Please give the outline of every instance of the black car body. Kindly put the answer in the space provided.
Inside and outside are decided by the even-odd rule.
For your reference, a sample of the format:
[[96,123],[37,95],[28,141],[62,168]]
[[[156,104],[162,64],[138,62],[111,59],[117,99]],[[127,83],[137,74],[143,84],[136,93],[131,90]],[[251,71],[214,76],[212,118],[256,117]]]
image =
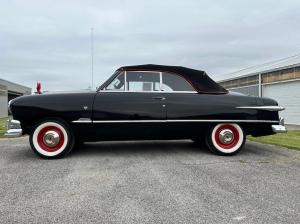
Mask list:
[[[113,140],[178,139],[192,139],[205,142],[212,151],[224,155],[232,155],[241,149],[248,134],[255,136],[271,135],[277,132],[286,132],[283,121],[279,116],[278,111],[283,110],[274,99],[252,97],[236,93],[231,93],[212,80],[205,72],[178,66],[146,65],[138,66],[128,66],[119,68],[97,91],[72,93],[46,94],[20,97],[10,102],[9,107],[14,119],[11,125],[20,123],[21,128],[8,130],[7,135],[13,136],[21,134],[29,134],[33,150],[43,157],[54,158],[62,156],[69,152],[75,143],[90,141]],[[61,145],[62,137],[69,142],[64,144],[65,149],[57,154],[54,149]],[[45,130],[37,129],[40,125],[48,122],[50,128],[42,126]],[[50,152],[46,154],[36,149],[41,146]],[[237,137],[239,142],[232,151],[232,141],[237,141]],[[51,129],[56,122],[60,125]],[[38,130],[43,133],[34,133]]]

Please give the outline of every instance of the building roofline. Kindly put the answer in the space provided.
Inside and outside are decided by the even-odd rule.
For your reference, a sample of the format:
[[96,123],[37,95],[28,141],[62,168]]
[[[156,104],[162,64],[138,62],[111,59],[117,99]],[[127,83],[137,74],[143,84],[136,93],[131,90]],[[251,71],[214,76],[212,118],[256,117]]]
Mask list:
[[25,88],[32,90],[33,89],[27,86],[23,85],[10,81],[0,78],[0,81],[2,81],[12,84],[12,85],[16,85],[20,87]]
[[277,67],[268,69],[263,69],[260,71],[250,72],[246,74],[234,76],[235,73],[241,72],[245,70],[254,68],[262,66],[269,65],[276,63],[278,63],[297,57],[299,57],[300,55],[295,55],[293,56],[278,60],[267,63],[265,63],[255,66],[250,67],[243,69],[230,73],[226,74],[227,76],[230,75],[232,76],[224,79],[220,79],[216,82],[222,82],[234,80],[246,77],[253,76],[266,73],[278,71],[280,70],[292,68],[300,66],[300,62],[295,63],[293,64],[282,66]]
[[280,70],[292,68],[300,66],[300,63],[296,63],[298,64],[295,64],[287,66],[279,67],[274,69],[264,70],[260,72],[249,73],[249,74],[233,77],[225,79],[219,80],[217,81],[218,83],[221,82],[229,81],[242,78],[251,76],[260,75],[258,74],[263,74],[271,72],[280,71]]

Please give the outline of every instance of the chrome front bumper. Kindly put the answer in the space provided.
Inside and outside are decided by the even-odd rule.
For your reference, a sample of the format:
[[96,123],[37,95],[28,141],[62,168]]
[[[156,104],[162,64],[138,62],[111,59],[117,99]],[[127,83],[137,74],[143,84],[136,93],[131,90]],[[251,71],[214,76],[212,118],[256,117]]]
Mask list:
[[281,116],[279,122],[279,124],[277,125],[272,125],[272,128],[273,132],[278,133],[286,133],[287,131],[287,129],[284,125],[284,120]]
[[22,129],[19,121],[15,120],[9,120],[11,119],[7,120],[6,131],[4,135],[6,137],[12,138],[16,137],[20,137],[22,134]]

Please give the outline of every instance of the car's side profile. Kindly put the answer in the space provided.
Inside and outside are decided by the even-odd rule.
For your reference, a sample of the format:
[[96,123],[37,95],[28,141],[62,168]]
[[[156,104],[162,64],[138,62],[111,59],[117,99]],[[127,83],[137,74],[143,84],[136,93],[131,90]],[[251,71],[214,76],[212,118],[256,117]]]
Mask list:
[[274,99],[252,97],[229,92],[209,78],[205,72],[178,66],[141,65],[121,67],[95,92],[48,94],[26,96],[15,99],[9,103],[9,107],[14,119],[9,126],[20,125],[20,129],[12,128],[7,131],[7,136],[17,136],[21,134],[29,134],[31,147],[40,156],[46,158],[57,158],[66,155],[77,144],[89,141],[116,140],[178,139],[192,139],[197,142],[205,143],[212,152],[221,155],[234,155],[244,146],[246,135],[250,134],[254,136],[270,135],[279,132],[287,132],[282,120],[279,116],[278,111],[283,110]]

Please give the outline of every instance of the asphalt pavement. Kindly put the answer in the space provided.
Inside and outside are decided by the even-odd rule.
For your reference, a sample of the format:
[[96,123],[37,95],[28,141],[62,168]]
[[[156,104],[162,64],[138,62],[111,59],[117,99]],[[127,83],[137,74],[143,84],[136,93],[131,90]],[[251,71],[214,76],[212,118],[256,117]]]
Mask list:
[[206,149],[200,148],[191,141],[165,141],[113,142],[91,143],[73,151],[68,157],[58,160],[44,160],[39,158],[31,151],[27,137],[16,139],[0,140],[0,223],[273,223],[300,223],[300,152],[258,143],[247,142],[244,149],[238,155],[231,157],[224,157],[213,155]]

